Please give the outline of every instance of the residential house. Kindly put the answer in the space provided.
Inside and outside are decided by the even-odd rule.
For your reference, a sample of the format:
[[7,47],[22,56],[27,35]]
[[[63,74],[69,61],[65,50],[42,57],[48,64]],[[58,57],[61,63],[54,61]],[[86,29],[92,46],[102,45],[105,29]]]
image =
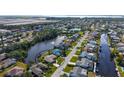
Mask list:
[[0,55],[0,62],[5,59],[6,59],[6,57],[5,53],[1,54]]
[[32,67],[31,70],[32,74],[39,77],[43,76],[43,72],[40,68],[34,67]]
[[19,77],[23,76],[24,72],[24,69],[20,67],[17,66],[11,69],[6,73],[5,72],[5,76],[10,77],[15,77],[13,76]]
[[43,71],[47,70],[48,68],[48,66],[42,63],[38,63],[34,65],[30,68],[29,72],[31,72],[33,76],[39,76],[37,77],[43,76]]
[[56,56],[52,54],[53,55],[48,55],[43,59],[48,63],[55,63],[56,62],[55,58],[56,60]]
[[124,43],[120,43],[122,42],[116,44],[118,45],[115,46],[120,47],[124,47]]
[[79,67],[74,67],[72,71],[70,72],[69,76],[72,77],[87,77],[87,70],[83,68]]
[[90,53],[83,51],[79,56],[80,60],[82,58],[86,58],[93,61],[97,61],[97,57],[94,53]]
[[91,60],[84,58],[82,58],[80,62],[79,60],[76,64],[76,66],[81,67],[88,70],[92,71],[94,66],[93,60],[92,62]]
[[12,59],[8,58],[9,59],[6,59],[0,62],[1,65],[3,69],[8,67],[16,63],[16,59]]

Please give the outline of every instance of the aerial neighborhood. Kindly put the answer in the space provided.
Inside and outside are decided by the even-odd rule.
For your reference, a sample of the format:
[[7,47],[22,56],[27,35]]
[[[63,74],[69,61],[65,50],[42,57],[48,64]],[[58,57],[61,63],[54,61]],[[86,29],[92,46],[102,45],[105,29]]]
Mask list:
[[19,16],[12,16],[0,19],[0,77],[124,77],[124,19],[120,17],[119,18],[115,18],[99,17],[101,18],[93,17],[82,17],[84,18],[76,17],[38,17],[40,16],[31,17],[31,16],[27,18]]

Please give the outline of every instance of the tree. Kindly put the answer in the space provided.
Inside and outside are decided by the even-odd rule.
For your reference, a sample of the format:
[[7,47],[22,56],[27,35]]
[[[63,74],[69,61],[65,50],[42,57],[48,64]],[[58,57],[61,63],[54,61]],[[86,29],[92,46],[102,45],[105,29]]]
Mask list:
[[119,64],[122,62],[123,58],[123,54],[121,53],[119,53],[116,60],[120,63]]
[[3,38],[4,34],[0,32],[0,36],[2,47],[3,48],[4,47],[4,43]]

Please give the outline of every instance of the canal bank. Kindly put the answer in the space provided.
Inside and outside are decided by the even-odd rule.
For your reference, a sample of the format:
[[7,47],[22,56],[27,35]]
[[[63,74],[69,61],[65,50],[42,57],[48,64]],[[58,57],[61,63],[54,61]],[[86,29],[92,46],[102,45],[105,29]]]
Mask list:
[[25,60],[26,63],[33,62],[37,61],[36,60],[36,57],[40,55],[49,50],[54,48],[54,46],[60,44],[65,38],[65,36],[58,36],[54,39],[50,40],[38,43],[31,47],[28,51],[27,58]]
[[111,55],[110,50],[108,44],[108,35],[106,34],[102,34],[100,39],[100,43],[99,56],[99,64],[97,65],[98,71],[98,75],[105,77],[116,77],[117,75],[117,71],[116,73],[114,62],[111,62],[111,60],[110,56],[111,58],[110,53]]

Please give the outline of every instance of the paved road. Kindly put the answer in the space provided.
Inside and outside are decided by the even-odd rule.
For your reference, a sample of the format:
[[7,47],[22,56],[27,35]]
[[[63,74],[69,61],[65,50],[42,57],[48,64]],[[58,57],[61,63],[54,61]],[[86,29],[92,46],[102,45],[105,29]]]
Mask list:
[[88,31],[80,40],[77,45],[73,48],[70,54],[66,57],[65,56],[65,60],[62,65],[58,67],[56,71],[53,73],[52,77],[59,77],[61,74],[63,70],[67,65],[70,61],[70,60],[72,57],[73,56],[74,56],[77,50],[77,47],[80,47],[83,40],[88,36]]
[[99,54],[99,60],[98,71],[99,69],[98,74],[105,77],[113,77],[117,76],[117,74],[115,68],[114,62],[111,62],[110,57],[110,51],[107,40],[109,40],[106,38],[108,38],[106,34],[102,34],[101,37],[101,46],[100,44],[101,48],[101,52]]

